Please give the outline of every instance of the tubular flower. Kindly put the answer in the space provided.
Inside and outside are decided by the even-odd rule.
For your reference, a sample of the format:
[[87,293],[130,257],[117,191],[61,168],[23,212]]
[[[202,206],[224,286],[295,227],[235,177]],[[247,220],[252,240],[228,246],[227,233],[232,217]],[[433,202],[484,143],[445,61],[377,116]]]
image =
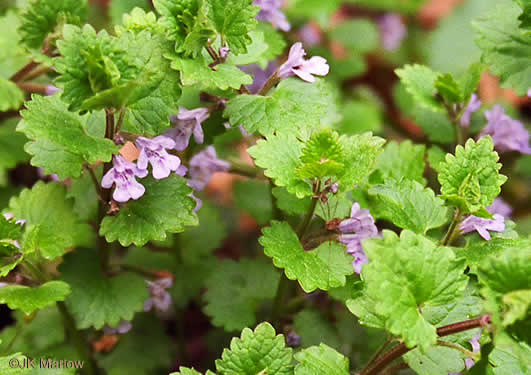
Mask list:
[[190,179],[189,186],[198,191],[203,190],[210,181],[214,173],[227,171],[230,168],[231,164],[225,161],[218,159],[216,153],[214,146],[208,146],[207,148],[196,155],[190,160],[190,167],[189,171]]
[[505,217],[509,217],[513,209],[500,198],[496,198],[490,206],[486,208],[486,209],[493,214],[493,219],[486,219],[471,215],[464,219],[460,225],[460,229],[463,234],[475,231],[479,233],[481,237],[488,241],[492,238],[488,231],[505,232]]
[[478,110],[481,106],[481,102],[478,98],[476,94],[472,94],[471,98],[463,114],[460,119],[460,125],[465,128],[467,128],[470,126],[470,122],[472,114]]
[[368,258],[364,252],[362,246],[362,241],[368,238],[375,237],[379,234],[373,218],[367,209],[361,209],[359,203],[355,202],[351,209],[351,217],[342,221],[339,225],[339,230],[342,234],[339,239],[339,241],[347,246],[347,253],[351,254],[354,258],[353,265],[354,269],[357,274],[361,273],[362,266],[369,262]]
[[496,150],[501,152],[516,151],[526,154],[531,154],[531,147],[529,143],[530,136],[524,125],[519,121],[513,119],[506,114],[504,108],[496,104],[491,110],[484,113],[487,120],[487,124],[480,134],[480,138],[489,134],[492,138]]
[[403,40],[407,35],[407,28],[403,22],[402,18],[399,14],[393,13],[388,13],[381,17],[378,22],[381,33],[381,37],[382,45],[384,49],[389,51],[393,51],[397,50],[400,46]]
[[292,29],[284,13],[280,10],[282,5],[282,0],[254,0],[253,5],[260,6],[260,11],[258,15],[257,14],[257,19],[269,22],[276,28],[286,32]]
[[151,298],[145,301],[144,308],[145,312],[149,311],[155,308],[155,310],[163,312],[168,310],[172,304],[172,300],[171,295],[166,291],[173,285],[173,281],[170,277],[166,277],[153,281],[145,281],[148,285],[149,291]]
[[178,151],[184,151],[188,146],[191,135],[193,134],[195,140],[198,144],[202,144],[204,139],[204,134],[202,128],[202,123],[210,117],[208,108],[199,108],[191,110],[181,107],[177,115],[171,117],[170,119],[172,123],[177,124],[177,126],[167,131],[164,135],[174,140],[175,144],[174,148]]
[[139,199],[145,192],[145,187],[136,181],[136,177],[142,178],[147,176],[147,170],[138,168],[135,164],[126,160],[120,155],[114,157],[113,162],[113,166],[103,177],[101,184],[103,188],[110,188],[114,185],[116,185],[113,195],[113,199],[119,202],[126,202],[131,199]]
[[326,76],[329,72],[329,66],[324,58],[316,55],[308,60],[303,59],[306,53],[302,46],[302,43],[296,42],[290,49],[287,61],[280,66],[278,73],[280,78],[287,78],[291,76],[296,75],[305,81],[312,83],[317,79],[312,75]]
[[156,138],[150,139],[142,137],[137,138],[136,144],[140,151],[137,163],[139,169],[147,170],[148,163],[152,165],[153,169],[153,177],[156,179],[162,179],[168,177],[171,171],[177,171],[181,163],[180,159],[177,156],[169,154],[165,149],[172,149],[175,147],[175,143],[171,138],[164,136],[157,136]]

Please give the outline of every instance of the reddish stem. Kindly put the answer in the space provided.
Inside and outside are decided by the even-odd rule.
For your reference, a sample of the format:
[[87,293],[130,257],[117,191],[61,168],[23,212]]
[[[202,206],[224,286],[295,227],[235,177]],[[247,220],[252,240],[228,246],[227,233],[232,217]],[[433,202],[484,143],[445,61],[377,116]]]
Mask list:
[[[375,375],[387,367],[392,362],[416,347],[410,348],[406,347],[405,343],[401,343],[385,354],[359,373],[361,375]],[[446,336],[472,329],[484,326],[490,322],[490,315],[485,315],[479,318],[456,323],[441,327],[437,329],[437,334],[440,338]]]

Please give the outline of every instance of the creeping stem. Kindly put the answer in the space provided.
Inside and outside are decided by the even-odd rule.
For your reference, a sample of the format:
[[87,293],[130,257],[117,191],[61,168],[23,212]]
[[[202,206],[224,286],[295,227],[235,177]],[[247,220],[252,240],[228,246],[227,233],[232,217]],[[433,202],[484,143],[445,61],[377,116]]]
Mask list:
[[[379,358],[374,361],[361,371],[359,375],[374,375],[378,374],[394,361],[415,348],[407,348],[405,343],[401,343]],[[482,317],[470,320],[460,322],[441,327],[437,329],[437,336],[442,337],[476,328],[482,327],[485,324],[490,321],[490,315],[484,315]]]
[[81,359],[83,360],[83,372],[87,375],[96,375],[100,374],[100,371],[95,360],[92,356],[90,347],[87,338],[82,331],[77,330],[74,319],[68,310],[64,302],[59,301],[57,304],[58,309],[62,316],[64,325],[72,343]]

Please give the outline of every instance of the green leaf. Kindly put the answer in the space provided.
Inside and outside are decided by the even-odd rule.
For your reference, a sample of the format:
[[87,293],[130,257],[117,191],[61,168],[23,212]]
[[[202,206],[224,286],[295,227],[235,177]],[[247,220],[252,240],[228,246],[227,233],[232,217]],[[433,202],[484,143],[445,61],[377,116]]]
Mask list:
[[427,0],[348,0],[348,2],[361,5],[365,7],[373,8],[381,10],[390,11],[395,11],[403,13],[411,14],[416,12]]
[[61,96],[69,105],[70,109],[76,111],[82,109],[99,109],[107,107],[119,108],[128,103],[130,99],[134,97],[135,88],[140,84],[134,80],[139,76],[141,68],[135,60],[135,55],[129,55],[125,48],[129,47],[117,38],[111,36],[104,30],[98,33],[88,24],[81,28],[71,25],[65,25],[63,29],[63,39],[57,42],[61,56],[54,60],[55,68],[60,75],[55,81],[58,86],[64,89]]
[[13,82],[4,78],[0,77],[0,112],[6,112],[10,110],[18,110],[24,101],[24,94],[22,90]]
[[16,241],[20,239],[22,235],[22,226],[16,223],[15,219],[8,220],[1,216],[0,221],[0,254],[3,255],[10,254],[17,251]]
[[398,181],[404,179],[416,181],[422,184],[425,184],[424,174],[425,166],[424,158],[425,154],[425,145],[414,145],[409,139],[400,143],[393,141],[389,142],[385,147],[382,153],[380,153],[377,159],[377,170],[384,182],[388,180],[394,180]]
[[462,89],[462,103],[466,105],[469,101],[473,93],[477,90],[482,74],[486,68],[484,64],[478,63],[473,63],[467,70],[459,80],[459,85]]
[[[364,54],[373,51],[379,47],[380,41],[379,31],[376,24],[366,19],[360,19],[362,18],[345,21],[333,28],[329,33],[329,37],[333,40],[338,42],[350,50],[360,54]],[[363,35],[363,38],[353,38],[352,35]]]
[[342,141],[346,154],[344,162],[345,168],[343,176],[339,180],[339,187],[341,191],[351,191],[355,186],[366,182],[370,174],[372,173],[376,166],[378,156],[381,152],[385,140],[379,137],[374,136],[369,132],[348,137],[342,137]]
[[448,209],[444,207],[444,201],[436,196],[431,188],[424,188],[420,183],[410,180],[404,180],[398,181],[388,180],[387,184],[379,185],[375,185],[369,189],[369,194],[374,198],[372,214],[376,217],[385,219],[397,226],[404,229],[408,229],[416,233],[425,234],[428,230],[442,226],[448,221]]
[[242,259],[238,262],[228,260],[224,261],[216,267],[216,271],[210,274],[206,281],[207,292],[204,297],[207,303],[204,309],[205,313],[212,318],[212,323],[216,326],[221,326],[227,331],[235,331],[255,324],[257,309],[263,301],[273,299],[281,276],[267,261]]
[[21,37],[21,42],[28,48],[32,50],[41,50],[46,39],[53,34],[60,34],[62,26],[67,23],[70,24],[80,24],[84,22],[87,16],[87,0],[31,0],[21,14],[21,26],[19,30]]
[[273,259],[275,266],[285,269],[286,276],[291,280],[297,280],[306,293],[319,289],[326,290],[345,285],[347,275],[353,274],[352,257],[345,253],[345,247],[337,242],[324,243],[316,249],[308,252],[303,249],[295,233],[286,222],[273,221],[271,227],[263,229],[263,236],[258,240],[263,247],[265,254]]
[[276,204],[278,208],[292,215],[297,215],[305,213],[309,208],[311,203],[311,199],[298,199],[295,195],[291,194],[284,188],[279,187],[275,187],[271,190],[276,200]]
[[465,248],[460,248],[456,249],[456,254],[459,256],[465,256],[467,264],[473,272],[476,272],[477,268],[486,258],[497,257],[506,252],[517,252],[522,249],[531,248],[531,240],[522,238],[518,239],[493,238],[489,241],[479,241],[468,244]]
[[224,114],[229,120],[233,127],[243,126],[250,133],[257,132],[268,137],[276,132],[285,132],[298,133],[306,138],[319,128],[330,123],[330,115],[337,112],[334,95],[329,85],[323,80],[319,80],[315,83],[311,84],[295,78],[290,78],[281,82],[270,96],[250,95],[239,95],[228,102]]
[[143,311],[144,301],[148,299],[148,293],[146,284],[143,278],[135,274],[125,273],[112,277],[105,276],[101,269],[97,252],[89,249],[79,249],[73,253],[67,255],[64,262],[60,267],[62,279],[70,285],[72,292],[66,301],[67,307],[75,319],[77,328],[82,329],[93,327],[99,330],[106,324],[112,327],[117,326],[121,320],[132,320],[135,313]]
[[443,107],[436,97],[437,90],[435,86],[439,73],[433,71],[425,66],[416,64],[414,65],[407,65],[402,68],[395,71],[401,81],[405,86],[407,90],[413,97],[418,105],[421,105],[435,111],[444,111]]
[[254,180],[248,180],[246,181],[238,181],[235,183],[233,193],[235,206],[239,209],[250,214],[260,225],[266,225],[272,219],[273,213],[272,207],[273,204],[270,197],[270,187],[267,182]]
[[251,43],[247,47],[247,52],[238,55],[230,53],[226,61],[230,64],[235,65],[247,65],[260,62],[264,59],[264,55],[268,52],[269,46],[265,39],[264,32],[256,30],[250,32],[249,36],[251,39]]
[[192,86],[201,88],[205,90],[219,89],[223,90],[232,89],[238,89],[243,85],[250,85],[253,81],[252,77],[248,75],[233,65],[224,63],[216,65],[214,69],[209,67],[207,62],[203,56],[192,59],[183,58],[175,55],[167,55],[166,57],[170,59],[172,68],[180,72],[181,80],[183,86]]
[[208,2],[204,0],[188,0],[176,2],[172,0],[154,0],[153,3],[156,10],[162,16],[160,20],[161,24],[167,29],[167,35],[168,39],[175,42],[175,52],[182,54],[187,57],[191,57],[195,58],[199,56],[203,48],[207,43],[209,39],[214,39],[215,33],[213,26],[208,18]]
[[126,13],[132,12],[133,15],[139,11],[143,11],[148,12],[150,8],[146,0],[111,0],[109,7],[109,15],[113,24],[121,24],[123,19],[124,25],[128,22],[124,20],[127,16]]
[[49,281],[37,287],[30,287],[19,285],[10,285],[0,288],[0,303],[8,305],[11,309],[15,310],[17,309],[22,311],[26,314],[30,314],[35,311],[55,304],[58,301],[64,301],[71,291],[69,286],[67,283],[60,281]]
[[71,200],[67,199],[65,189],[58,183],[46,183],[39,181],[31,189],[24,189],[18,196],[11,199],[9,205],[9,210],[17,218],[26,220],[24,240],[22,244],[25,252],[36,250],[46,259],[51,260],[63,255],[70,248],[81,245],[87,245],[87,238],[92,236],[92,231],[88,224],[80,222],[73,210],[73,204]]
[[209,0],[210,10],[208,16],[214,26],[222,41],[227,43],[231,51],[238,54],[247,52],[247,45],[251,43],[250,31],[256,27],[257,23],[255,18],[261,8],[252,5],[253,0]]
[[127,247],[133,243],[137,246],[142,246],[152,240],[162,241],[167,238],[167,233],[176,233],[183,232],[186,226],[197,225],[197,215],[193,212],[196,203],[189,195],[193,190],[186,185],[185,179],[172,175],[164,180],[156,180],[149,178],[142,180],[147,192],[138,200],[129,202],[116,216],[106,216],[103,220],[100,227],[100,235],[105,237],[108,242],[119,241],[121,245]]
[[14,119],[10,121],[3,122],[0,127],[0,187],[7,183],[7,178],[4,177],[8,170],[16,167],[19,163],[28,161],[29,155],[24,152],[24,145],[27,141],[27,138],[22,134],[15,131],[18,121]]
[[360,281],[356,282],[348,281],[347,286],[346,296],[350,297],[346,301],[346,306],[351,313],[358,317],[361,325],[369,327],[381,329],[385,328],[385,316],[378,314],[375,310],[376,301],[369,294],[365,283]]
[[[28,374],[31,370],[31,368],[23,367],[24,362],[27,358],[21,353],[17,353],[4,357],[0,357],[0,370],[3,375],[24,375]],[[16,364],[19,364],[19,367],[12,367],[13,360],[17,360]]]
[[83,117],[69,111],[64,103],[56,96],[42,97],[34,94],[33,100],[26,104],[27,109],[21,112],[23,119],[17,127],[17,131],[22,132],[33,141],[25,145],[25,150],[33,156],[32,165],[42,167],[46,174],[58,174],[61,179],[69,177],[80,177],[84,163],[94,164],[100,161],[109,162],[113,154],[118,152],[118,147],[110,140],[90,134],[87,129],[88,117]]
[[[133,328],[125,335],[121,335],[119,342],[112,352],[103,356],[99,362],[106,371],[108,375],[126,375],[130,374],[141,375],[151,375],[163,371],[167,372],[167,369],[172,366],[173,353],[172,352],[172,344],[165,330],[164,322],[151,314],[139,314],[132,322]],[[137,354],[142,352],[142,356]]]
[[312,191],[310,185],[306,182],[299,179],[297,175],[297,170],[301,165],[300,158],[302,154],[303,144],[292,134],[285,134],[281,133],[277,135],[268,137],[266,140],[259,140],[256,145],[248,149],[248,153],[253,157],[256,165],[264,169],[264,174],[273,180],[277,186],[284,187],[291,193],[300,198],[311,195]]
[[179,367],[179,372],[175,372],[170,374],[171,375],[202,375],[201,373],[193,369],[188,368],[184,367],[180,366],[182,367]]
[[322,343],[326,344],[332,347],[340,347],[340,341],[338,333],[335,328],[322,313],[315,309],[305,309],[296,314],[293,320],[293,326],[295,331],[301,338],[301,347],[305,347],[304,348]]
[[258,33],[260,31],[264,33],[264,39],[268,46],[268,48],[262,56],[258,64],[262,69],[265,69],[271,60],[278,58],[282,54],[285,49],[287,44],[285,39],[284,34],[274,28],[271,24],[263,22],[259,22],[257,29]]
[[[440,346],[435,346],[429,348],[424,354],[418,349],[414,349],[405,355],[404,359],[417,374],[421,375],[428,375],[461,371],[465,368],[464,360],[466,357],[460,352],[451,348]],[[474,296],[466,296],[451,304],[423,309],[423,315],[430,323],[438,327],[444,326],[469,319],[478,316],[483,312],[481,298]],[[475,329],[466,331],[443,338],[442,340],[448,342],[461,346],[465,349],[469,349],[469,340],[479,332],[479,329]]]
[[185,231],[177,236],[177,239],[180,249],[182,249],[182,258],[185,263],[201,263],[203,257],[211,254],[215,249],[219,249],[222,245],[224,240],[228,234],[227,225],[220,209],[204,199],[203,206],[197,214],[199,219],[199,225],[189,228]]
[[464,102],[462,90],[458,82],[454,78],[451,74],[447,73],[438,76],[434,83],[436,89],[446,103],[450,105],[460,103]]
[[421,127],[423,131],[430,141],[438,143],[447,144],[454,143],[456,138],[455,127],[448,118],[447,113],[439,111],[434,111],[418,103],[401,82],[393,87],[393,95],[400,109],[409,117],[414,119],[415,123]]
[[522,13],[522,9],[512,1],[498,6],[487,15],[476,20],[473,25],[477,32],[476,42],[482,51],[482,61],[487,64],[492,72],[501,78],[503,87],[514,88],[518,95],[524,96],[531,85],[531,70],[530,66],[531,60],[530,54],[531,48],[531,34],[520,27],[519,17]]
[[324,344],[320,344],[319,346],[314,346],[302,350],[294,355],[294,358],[299,362],[295,369],[295,375],[314,375],[318,374],[341,375],[346,375],[350,374],[349,369],[349,359],[328,346]]
[[499,160],[498,154],[493,150],[493,142],[489,136],[481,138],[477,143],[470,139],[466,142],[465,147],[459,145],[456,147],[455,156],[447,153],[445,162],[440,164],[438,178],[441,185],[441,193],[443,198],[460,209],[464,213],[477,213],[482,209],[492,203],[494,199],[501,191],[500,187],[508,178],[498,173],[502,165],[496,162]]
[[409,348],[418,345],[423,352],[430,346],[435,344],[437,336],[435,327],[427,321],[419,311],[421,305],[423,308],[448,304],[460,297],[468,282],[467,276],[463,272],[466,266],[462,260],[457,260],[452,250],[446,247],[439,247],[427,238],[404,229],[399,237],[391,231],[384,231],[384,239],[368,239],[363,242],[364,250],[370,261],[363,268],[362,273],[367,295],[375,302],[374,311],[385,319],[385,327],[390,333],[401,337]]
[[254,331],[248,328],[244,329],[241,334],[241,338],[233,338],[230,345],[230,349],[224,349],[221,359],[216,360],[216,369],[220,375],[256,375],[260,373],[271,375],[289,375],[293,374],[292,356],[292,349],[285,346],[285,340],[283,334],[276,335],[275,329],[268,323],[264,322],[257,326]]
[[297,171],[297,175],[302,179],[311,179],[316,178],[320,179],[327,176],[342,176],[344,168],[345,151],[337,133],[333,132],[328,129],[324,129],[319,132],[314,134],[304,145],[300,159],[302,164]]

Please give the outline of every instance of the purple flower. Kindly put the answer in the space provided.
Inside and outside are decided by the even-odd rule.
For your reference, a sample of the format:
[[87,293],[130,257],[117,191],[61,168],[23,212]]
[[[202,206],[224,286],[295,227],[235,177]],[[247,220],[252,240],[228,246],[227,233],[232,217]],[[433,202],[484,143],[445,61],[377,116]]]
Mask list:
[[180,108],[179,113],[175,116],[171,116],[171,122],[178,124],[175,128],[168,130],[164,135],[174,140],[175,142],[175,149],[178,151],[184,151],[188,146],[191,135],[193,134],[195,141],[199,144],[203,144],[204,136],[202,128],[202,122],[209,118],[209,110],[206,108],[199,108],[191,110],[181,107]]
[[488,241],[492,238],[488,231],[504,232],[505,228],[505,220],[503,216],[499,214],[494,214],[492,219],[486,219],[471,215],[464,219],[459,228],[463,234],[468,233],[473,231],[477,231],[481,237]]
[[318,28],[310,23],[308,23],[302,27],[299,31],[299,34],[301,39],[304,44],[311,47],[321,43],[322,39],[321,33],[319,32]]
[[185,166],[181,164],[177,169],[175,172],[178,176],[183,177],[187,174],[188,170]]
[[472,94],[471,98],[465,110],[460,119],[460,125],[465,128],[468,128],[470,124],[471,116],[472,114],[478,110],[481,106],[481,102],[478,98],[476,94]]
[[225,161],[218,159],[214,146],[208,146],[207,148],[196,155],[190,160],[190,167],[189,171],[190,179],[189,186],[198,191],[203,190],[210,181],[212,175],[216,172],[222,172],[226,171],[230,168],[231,164]]
[[[8,221],[14,218],[14,214],[11,212],[7,212],[3,214],[3,217]],[[17,219],[15,222],[15,224],[23,226],[25,225],[26,221],[25,219]]]
[[492,137],[495,148],[501,152],[514,151],[518,151],[525,154],[531,154],[531,147],[529,144],[529,134],[524,125],[519,121],[511,118],[505,114],[504,108],[496,104],[490,111],[486,111],[485,116],[487,120],[487,124],[480,134],[480,137],[488,135]]
[[527,96],[530,97],[531,97],[531,88],[530,88],[527,93]]
[[[479,353],[480,351],[480,345],[479,341],[481,336],[481,329],[480,332],[475,336],[471,339],[469,341],[472,347],[472,352],[475,353]],[[469,358],[465,358],[465,363],[467,370],[474,366],[475,363],[473,359]]]
[[230,52],[230,49],[227,47],[221,47],[219,50],[219,57],[224,60],[227,58]]
[[253,83],[250,85],[246,86],[250,93],[255,94],[259,92],[262,87],[266,82],[271,75],[277,71],[278,65],[274,62],[270,62],[265,70],[261,69],[257,64],[251,64],[243,66],[239,66],[239,69],[250,75],[254,76]]
[[37,173],[41,179],[48,179],[52,181],[60,182],[60,180],[57,174],[46,175],[44,172],[43,168],[39,167],[37,170]]
[[407,28],[403,22],[402,18],[399,14],[393,13],[388,13],[381,17],[378,22],[380,28],[382,44],[383,48],[389,51],[393,51],[397,50],[400,46],[403,40],[407,35]]
[[269,22],[276,28],[285,31],[289,31],[291,27],[285,16],[280,9],[282,5],[282,0],[254,0],[253,5],[259,6],[261,8],[259,14],[257,15],[257,19],[262,20]]
[[287,346],[294,347],[294,348],[300,346],[301,344],[301,336],[300,336],[294,331],[290,331],[286,337],[286,342]]
[[362,241],[365,239],[378,236],[378,230],[374,222],[374,218],[370,214],[368,209],[361,209],[359,203],[356,202],[352,205],[350,218],[343,220],[339,225],[339,231],[343,234],[339,237],[339,241],[347,246],[347,253],[351,254],[355,259],[353,262],[354,269],[357,274],[361,273],[362,266],[369,262],[368,258],[364,252],[362,246]]
[[147,170],[148,163],[152,165],[153,169],[153,177],[156,179],[162,179],[168,177],[171,171],[177,171],[181,163],[180,159],[177,156],[169,154],[165,149],[172,149],[175,147],[175,143],[172,139],[165,136],[157,136],[156,138],[150,139],[142,137],[138,137],[136,141],[136,145],[141,150],[138,158],[137,165],[139,169]]
[[45,95],[50,96],[51,96],[60,91],[62,91],[63,90],[55,86],[51,85],[47,85],[45,89]]
[[136,181],[136,177],[142,178],[147,176],[147,170],[138,168],[135,164],[125,160],[122,156],[118,155],[113,158],[113,166],[103,177],[101,184],[103,188],[111,188],[114,183],[116,187],[113,194],[113,199],[119,202],[126,202],[131,199],[138,199],[145,193],[145,187]]
[[165,290],[172,287],[173,281],[170,277],[165,277],[152,282],[153,281],[145,281],[148,285],[149,291],[151,298],[145,301],[144,308],[145,312],[152,310],[154,306],[155,310],[163,312],[168,310],[172,302],[171,295]]
[[495,198],[492,204],[486,208],[487,210],[493,214],[498,214],[505,217],[505,218],[509,218],[510,217],[513,210],[511,206],[505,202],[502,198],[498,197],[496,198]]
[[132,327],[132,325],[130,321],[128,321],[122,320],[117,327],[113,328],[109,327],[110,326],[105,326],[103,330],[105,335],[113,335],[124,334],[130,331]]
[[303,80],[311,83],[315,82],[315,77],[312,75],[326,76],[329,72],[329,66],[324,58],[319,56],[315,56],[308,60],[303,59],[306,53],[302,46],[302,43],[296,42],[290,49],[287,61],[280,66],[278,73],[280,78],[287,78],[293,75],[296,75]]

